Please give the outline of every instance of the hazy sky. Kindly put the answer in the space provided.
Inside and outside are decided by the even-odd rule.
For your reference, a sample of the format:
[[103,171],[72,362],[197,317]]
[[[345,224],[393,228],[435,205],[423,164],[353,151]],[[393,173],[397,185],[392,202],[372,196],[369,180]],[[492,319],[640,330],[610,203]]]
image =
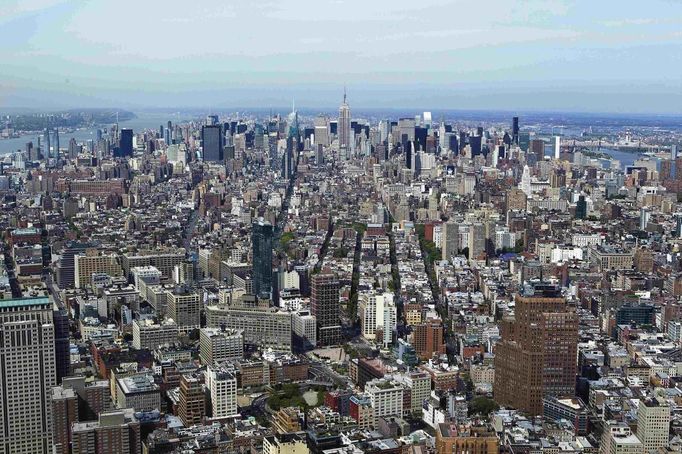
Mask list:
[[547,0],[414,0],[410,1],[242,0],[99,0],[83,1],[37,0],[0,0],[0,107],[60,108],[65,107],[116,106],[135,109],[150,107],[261,107],[289,105],[294,96],[298,106],[325,107],[338,105],[346,83],[351,107],[384,107],[682,113],[682,0],[593,0],[577,1]]

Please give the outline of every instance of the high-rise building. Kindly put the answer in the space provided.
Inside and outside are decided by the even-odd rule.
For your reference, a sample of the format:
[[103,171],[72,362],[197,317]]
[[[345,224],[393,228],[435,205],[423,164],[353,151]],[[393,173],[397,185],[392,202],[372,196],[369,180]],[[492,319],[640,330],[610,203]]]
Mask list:
[[459,224],[453,221],[449,221],[442,225],[442,238],[441,242],[442,260],[450,260],[457,255],[459,247]]
[[585,219],[587,216],[587,203],[584,195],[579,195],[579,199],[576,203],[576,207],[575,216],[576,219]]
[[243,331],[224,328],[202,328],[200,331],[200,357],[203,363],[210,366],[213,366],[222,362],[241,359],[244,357],[244,340]]
[[133,129],[124,128],[120,130],[120,135],[119,144],[115,153],[115,157],[128,157],[133,155]]
[[500,325],[500,332],[502,339],[496,346],[495,367],[494,398],[501,405],[513,407],[533,415],[540,415],[543,410],[543,400],[544,396],[571,397],[575,394],[577,359],[578,318],[575,311],[568,307],[559,287],[551,284],[526,285],[522,293],[515,296],[515,319],[504,319]]
[[402,417],[404,406],[404,386],[395,382],[384,379],[375,379],[366,383],[365,387],[365,391],[369,398],[374,411],[374,417],[377,418],[385,416],[395,416]]
[[334,274],[317,274],[312,277],[311,288],[311,313],[316,317],[318,329],[317,344],[325,346],[338,344],[341,340],[341,335],[339,297],[340,282]]
[[221,125],[206,125],[202,127],[202,156],[204,161],[209,162],[222,162],[224,159],[224,139]]
[[56,386],[54,330],[52,305],[47,297],[0,300],[0,384],[2,391],[0,402],[0,452],[13,453],[52,453],[52,428],[51,389]]
[[339,149],[346,150],[352,148],[351,113],[350,108],[348,104],[345,89],[344,92],[343,102],[339,109],[338,131],[339,143]]
[[431,359],[435,355],[440,355],[445,353],[444,333],[444,329],[442,321],[437,319],[430,319],[414,326],[413,337],[413,344],[416,354],[423,360]]
[[72,454],[139,454],[141,444],[140,423],[135,416],[135,410],[130,408],[120,410],[101,413],[97,421],[81,422],[72,425]]
[[671,411],[670,406],[656,398],[651,398],[640,401],[637,413],[637,436],[644,446],[644,452],[648,453],[667,446],[670,438],[670,429]]
[[42,148],[43,146],[42,154],[44,159],[49,159],[51,156],[51,150],[50,129],[46,128],[43,135],[43,139]]
[[234,416],[238,414],[237,397],[237,380],[233,373],[220,367],[215,367],[209,366],[205,372],[206,380],[206,385],[209,390],[212,414],[212,418],[222,418]]
[[253,268],[253,294],[259,297],[271,298],[272,293],[272,263],[273,241],[274,229],[271,224],[260,220],[252,225]]
[[555,161],[560,159],[561,145],[561,137],[559,136],[555,136],[554,139],[554,157]]
[[198,293],[185,286],[177,286],[173,291],[169,290],[165,293],[168,307],[168,316],[173,319],[176,324],[178,329],[182,332],[187,332],[200,328],[200,313],[202,304]]
[[616,424],[607,424],[603,432],[600,445],[599,454],[643,454],[645,451],[642,443],[637,436],[633,434],[628,426],[622,423]]
[[179,396],[179,402],[178,415],[186,427],[190,427],[201,423],[205,415],[205,404],[203,388],[201,382],[195,377],[184,374],[180,377]]
[[512,126],[512,143],[516,145],[519,145],[519,118],[520,117],[517,116],[513,117]]
[[540,139],[532,139],[530,143],[529,153],[535,155],[538,161],[543,161],[545,154],[545,142]]
[[358,315],[360,319],[362,336],[367,339],[376,341],[386,347],[392,343],[393,337],[393,333],[396,329],[397,317],[397,311],[393,293],[381,293],[374,290],[369,290],[360,292],[358,306]]

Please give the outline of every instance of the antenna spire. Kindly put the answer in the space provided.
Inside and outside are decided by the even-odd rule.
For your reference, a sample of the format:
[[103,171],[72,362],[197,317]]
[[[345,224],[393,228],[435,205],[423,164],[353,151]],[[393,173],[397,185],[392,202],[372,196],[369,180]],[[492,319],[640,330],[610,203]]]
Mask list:
[[344,91],[343,102],[345,105],[347,96],[346,90],[346,86],[344,83]]

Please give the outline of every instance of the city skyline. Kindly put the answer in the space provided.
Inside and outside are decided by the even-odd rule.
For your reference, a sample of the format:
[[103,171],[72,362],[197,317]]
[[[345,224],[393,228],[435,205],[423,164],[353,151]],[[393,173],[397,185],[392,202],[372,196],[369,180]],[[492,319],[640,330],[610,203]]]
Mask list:
[[522,6],[493,1],[484,9],[471,1],[377,2],[367,5],[354,3],[262,3],[246,7],[213,3],[189,11],[179,2],[164,3],[164,9],[145,4],[91,2],[83,5],[55,0],[35,0],[27,2],[11,2],[0,17],[3,41],[0,98],[1,107],[53,108],[115,106],[135,109],[178,106],[207,107],[287,105],[293,97],[310,106],[331,106],[339,102],[342,85],[347,84],[352,107],[442,108],[679,114],[682,97],[678,78],[682,65],[680,58],[680,3],[662,0],[649,4],[645,16],[638,6],[609,1],[587,6],[580,2],[525,2]]

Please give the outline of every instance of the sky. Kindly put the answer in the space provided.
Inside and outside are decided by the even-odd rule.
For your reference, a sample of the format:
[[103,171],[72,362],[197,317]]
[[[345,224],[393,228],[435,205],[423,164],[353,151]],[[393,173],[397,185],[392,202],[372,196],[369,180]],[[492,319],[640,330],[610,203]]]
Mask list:
[[259,0],[162,0],[0,0],[0,112],[4,108],[56,109],[86,107],[116,107],[133,109],[187,107],[217,110],[232,107],[288,106],[294,98],[297,106],[328,108],[339,105],[346,85],[351,108],[473,109],[682,114],[682,0],[449,0],[346,0]]

